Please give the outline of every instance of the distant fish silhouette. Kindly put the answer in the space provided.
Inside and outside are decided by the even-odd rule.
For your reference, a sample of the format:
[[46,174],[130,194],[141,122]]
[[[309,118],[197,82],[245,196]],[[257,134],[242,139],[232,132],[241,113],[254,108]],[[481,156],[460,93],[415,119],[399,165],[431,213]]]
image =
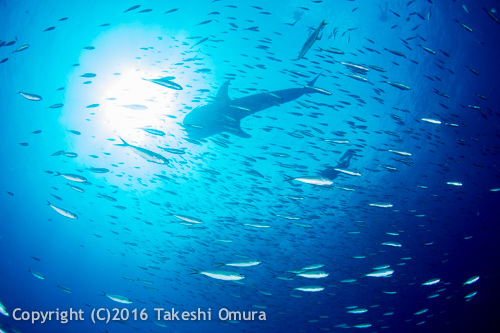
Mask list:
[[183,90],[183,87],[176,83],[172,81],[176,77],[170,76],[169,77],[165,77],[158,79],[142,79],[153,83],[155,83],[165,87],[176,90]]

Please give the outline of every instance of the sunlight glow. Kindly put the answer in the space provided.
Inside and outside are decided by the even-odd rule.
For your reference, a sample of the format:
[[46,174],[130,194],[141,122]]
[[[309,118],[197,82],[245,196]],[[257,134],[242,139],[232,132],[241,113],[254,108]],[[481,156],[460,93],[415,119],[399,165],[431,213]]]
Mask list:
[[168,123],[173,124],[165,119],[170,105],[175,98],[172,91],[144,80],[144,74],[137,70],[129,70],[125,72],[114,76],[108,86],[109,88],[103,91],[103,121],[102,125],[104,130],[123,138],[128,142],[139,145],[146,142],[151,135],[142,129],[147,128],[163,131],[167,136],[169,133]]

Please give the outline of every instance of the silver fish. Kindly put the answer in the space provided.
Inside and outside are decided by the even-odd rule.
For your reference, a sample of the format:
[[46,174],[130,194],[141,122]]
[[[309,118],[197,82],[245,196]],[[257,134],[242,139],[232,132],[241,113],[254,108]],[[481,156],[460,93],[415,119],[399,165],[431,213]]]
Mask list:
[[76,182],[83,183],[87,182],[87,179],[85,177],[73,174],[62,174],[58,172],[55,172],[57,173],[53,176],[61,176],[66,179],[72,181]]
[[183,90],[183,87],[176,83],[172,81],[173,77],[162,77],[164,78],[156,79],[142,79],[153,83],[155,83],[165,87],[176,90]]
[[48,201],[47,200],[47,204],[57,212],[62,215],[68,218],[74,219],[78,219],[78,216],[75,214],[67,210],[53,205]]
[[302,286],[304,287],[299,287],[292,289],[294,290],[306,292],[316,292],[323,291],[324,289],[324,287],[320,286]]
[[308,184],[322,186],[327,186],[333,184],[333,181],[329,179],[320,177],[296,177],[298,178],[293,178],[285,179],[285,181],[289,181],[294,180],[302,182]]
[[228,281],[236,281],[246,278],[241,274],[236,272],[228,271],[198,271],[192,274],[200,274],[216,279]]
[[166,158],[161,155],[147,149],[140,147],[131,145],[126,142],[121,138],[119,139],[124,143],[120,144],[116,144],[116,146],[126,147],[130,149],[136,154],[150,162],[156,163],[159,164],[168,164],[169,162]]
[[11,52],[10,53],[10,54],[23,51],[27,49],[27,47],[28,49],[30,45],[28,44],[21,46],[15,50]]
[[19,91],[19,94],[29,100],[34,101],[41,101],[42,99],[42,97],[38,95],[29,93],[27,93]]
[[219,265],[219,267],[221,266],[225,266],[242,267],[248,267],[255,266],[261,264],[261,261],[253,260],[247,260],[245,261],[235,262],[224,264]]
[[118,295],[111,295],[104,292],[101,292],[104,294],[101,296],[105,296],[114,301],[119,303],[126,304],[131,304],[132,302],[131,300],[126,297]]

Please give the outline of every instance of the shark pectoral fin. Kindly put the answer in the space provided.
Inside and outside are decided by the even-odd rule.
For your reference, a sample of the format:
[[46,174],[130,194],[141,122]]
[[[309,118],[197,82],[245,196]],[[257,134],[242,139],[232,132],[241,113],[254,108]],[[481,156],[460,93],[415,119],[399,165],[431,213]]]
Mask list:
[[227,126],[223,126],[225,132],[235,135],[242,138],[250,138],[251,136],[242,130],[241,127],[240,122],[236,120],[231,120],[233,121],[227,121],[225,125]]
[[242,130],[241,127],[237,126],[239,127],[232,129],[234,130],[228,131],[229,133],[237,136],[243,138],[249,138],[252,136]]
[[234,133],[235,135],[240,137],[243,138],[251,138],[251,135],[245,132],[241,129],[239,130],[241,131]]

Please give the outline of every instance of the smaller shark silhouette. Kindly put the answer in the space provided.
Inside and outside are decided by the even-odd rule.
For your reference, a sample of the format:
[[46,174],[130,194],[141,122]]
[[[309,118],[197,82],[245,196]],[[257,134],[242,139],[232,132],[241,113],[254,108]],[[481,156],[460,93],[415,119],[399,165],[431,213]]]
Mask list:
[[305,94],[318,93],[325,93],[325,90],[313,86],[320,75],[318,76],[308,83],[305,87],[280,90],[256,94],[232,100],[228,97],[228,89],[230,81],[226,81],[220,88],[214,102],[207,105],[199,106],[186,115],[183,121],[183,125],[189,137],[193,139],[201,139],[225,132],[244,138],[251,137],[240,128],[240,121],[244,118],[270,107],[280,105],[294,100]]
[[319,35],[321,31],[327,23],[323,20],[318,27],[308,38],[304,44],[297,58],[297,60],[299,60],[305,56],[305,55],[313,45],[314,44],[316,40],[320,39]]

